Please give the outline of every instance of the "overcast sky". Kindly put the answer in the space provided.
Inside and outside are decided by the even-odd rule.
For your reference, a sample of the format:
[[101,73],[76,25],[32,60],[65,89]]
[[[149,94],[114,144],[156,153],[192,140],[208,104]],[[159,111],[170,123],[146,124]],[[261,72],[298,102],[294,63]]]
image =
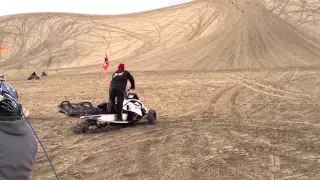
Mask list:
[[155,9],[168,6],[190,1],[191,0],[1,0],[0,5],[0,15],[5,15],[22,13],[39,12],[68,12],[75,13],[98,14],[121,14],[137,12],[147,10]]

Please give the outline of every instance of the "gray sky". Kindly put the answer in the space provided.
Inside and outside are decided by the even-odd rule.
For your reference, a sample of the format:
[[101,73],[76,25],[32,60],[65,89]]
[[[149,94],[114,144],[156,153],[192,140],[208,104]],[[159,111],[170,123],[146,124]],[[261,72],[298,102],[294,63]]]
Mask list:
[[155,9],[168,6],[190,1],[192,0],[1,0],[0,7],[0,15],[5,15],[22,13],[39,12],[67,12],[74,13],[97,14],[121,14],[137,12],[147,10]]

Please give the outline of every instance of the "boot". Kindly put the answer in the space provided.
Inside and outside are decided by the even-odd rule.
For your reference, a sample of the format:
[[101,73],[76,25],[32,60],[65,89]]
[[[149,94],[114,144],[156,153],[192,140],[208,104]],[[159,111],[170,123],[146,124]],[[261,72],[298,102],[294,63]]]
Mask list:
[[108,101],[107,108],[107,113],[110,114],[111,114],[112,110],[113,103],[110,101]]
[[118,114],[117,117],[117,121],[123,121],[122,114]]

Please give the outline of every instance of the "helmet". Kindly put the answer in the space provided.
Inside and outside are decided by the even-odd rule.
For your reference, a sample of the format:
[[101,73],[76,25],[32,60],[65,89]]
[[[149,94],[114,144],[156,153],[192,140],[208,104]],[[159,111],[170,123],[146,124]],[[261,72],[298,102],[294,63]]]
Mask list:
[[3,74],[1,77],[0,75],[0,81],[5,81],[5,78]]
[[118,65],[118,69],[124,69],[124,65],[125,64],[121,63]]
[[16,90],[9,84],[5,82],[1,81],[0,82],[0,115],[17,115],[21,116],[22,114],[22,107],[18,102],[18,96]]

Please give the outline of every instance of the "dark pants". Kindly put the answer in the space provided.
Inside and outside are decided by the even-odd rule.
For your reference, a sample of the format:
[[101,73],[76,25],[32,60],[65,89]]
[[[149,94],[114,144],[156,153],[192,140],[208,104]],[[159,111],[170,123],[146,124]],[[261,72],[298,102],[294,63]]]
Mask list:
[[120,88],[111,88],[109,91],[109,101],[111,102],[111,106],[108,107],[110,107],[108,111],[109,111],[110,114],[110,111],[115,104],[115,99],[117,96],[117,103],[116,110],[118,119],[121,119],[122,121],[122,113],[124,97],[124,90]]

